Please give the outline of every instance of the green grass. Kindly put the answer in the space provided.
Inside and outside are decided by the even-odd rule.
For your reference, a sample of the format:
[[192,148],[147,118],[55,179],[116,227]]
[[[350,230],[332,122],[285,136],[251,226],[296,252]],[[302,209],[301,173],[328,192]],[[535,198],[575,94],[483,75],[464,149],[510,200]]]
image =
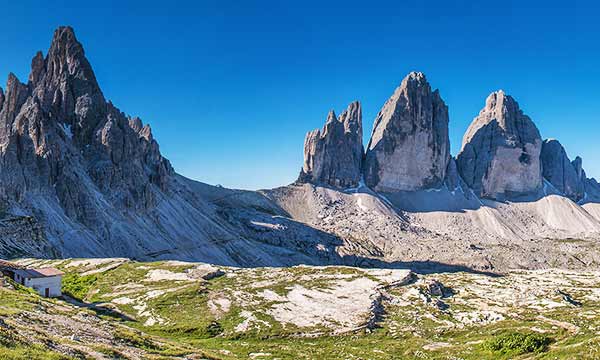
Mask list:
[[22,360],[26,359],[33,360],[68,360],[73,358],[56,353],[49,350],[44,349],[37,345],[32,345],[8,347],[4,347],[0,344],[0,359],[5,360]]
[[14,331],[7,327],[0,326],[0,359],[5,360],[20,360],[24,359],[41,360],[55,360],[72,359],[69,357],[58,354],[37,344],[31,344],[29,340],[16,335]]
[[527,353],[540,353],[547,350],[553,339],[547,336],[540,334],[528,333],[511,332],[498,335],[488,340],[483,343],[483,348],[492,352],[504,355],[519,355]]
[[[380,327],[371,332],[360,331],[342,335],[334,335],[326,328],[299,328],[293,325],[278,323],[268,312],[276,302],[260,300],[259,293],[269,289],[284,297],[293,286],[326,289],[331,285],[328,275],[343,274],[350,280],[366,275],[360,269],[341,267],[320,268],[298,267],[275,270],[279,273],[273,277],[273,269],[264,268],[236,270],[235,276],[223,276],[207,281],[149,281],[147,273],[157,268],[181,273],[190,267],[185,265],[170,265],[163,262],[144,263],[127,262],[109,271],[90,276],[67,274],[64,291],[79,299],[91,302],[108,302],[119,297],[136,298],[137,303],[118,303],[119,310],[139,319],[120,322],[115,337],[117,342],[142,349],[157,358],[180,357],[193,353],[216,359],[248,359],[252,353],[266,353],[265,359],[369,359],[376,360],[399,359],[462,359],[466,360],[495,359],[600,359],[600,302],[585,299],[590,290],[577,290],[591,286],[582,283],[567,291],[576,299],[582,300],[583,306],[576,309],[562,308],[536,310],[528,307],[511,307],[505,315],[505,319],[488,324],[479,323],[456,327],[444,325],[458,322],[454,315],[478,310],[477,294],[464,289],[465,285],[478,280],[469,275],[439,274],[435,277],[446,285],[458,289],[457,295],[442,299],[450,306],[448,311],[440,311],[420,300],[414,300],[408,305],[386,305],[386,313]],[[14,298],[0,294],[0,316],[4,313],[15,314],[40,305],[34,301],[35,296],[21,289],[18,296],[29,297],[22,305]],[[236,328],[243,320],[242,310],[250,311],[259,320],[247,332],[237,332]],[[140,298],[155,318],[165,321],[149,326],[144,325],[145,319],[133,305],[139,305]],[[231,299],[229,310],[224,312],[211,311],[209,301],[222,298]],[[244,307],[235,301],[234,291],[240,291],[257,300]],[[575,332],[552,323],[549,319],[578,326],[580,330]],[[119,359],[123,355],[108,346],[97,350]],[[391,295],[401,296],[409,286],[388,290]],[[156,290],[165,291],[157,296],[147,297],[147,292]],[[558,295],[549,292],[547,299],[561,302]],[[498,286],[509,286],[508,279],[498,279]],[[315,337],[301,337],[302,333],[321,333]],[[0,359],[11,358],[0,352]]]
[[80,301],[84,301],[86,297],[90,290],[97,280],[96,275],[86,275],[82,276],[78,274],[74,273],[68,273],[63,276],[62,283],[62,292],[67,295],[75,299]]

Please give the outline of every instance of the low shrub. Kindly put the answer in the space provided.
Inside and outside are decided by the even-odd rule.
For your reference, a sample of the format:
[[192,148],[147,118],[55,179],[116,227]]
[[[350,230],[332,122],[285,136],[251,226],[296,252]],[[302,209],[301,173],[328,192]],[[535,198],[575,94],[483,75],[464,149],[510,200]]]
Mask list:
[[501,354],[516,355],[528,353],[539,353],[547,350],[549,344],[552,343],[552,339],[542,334],[510,332],[512,333],[504,333],[497,336],[484,342],[483,347],[487,350]]

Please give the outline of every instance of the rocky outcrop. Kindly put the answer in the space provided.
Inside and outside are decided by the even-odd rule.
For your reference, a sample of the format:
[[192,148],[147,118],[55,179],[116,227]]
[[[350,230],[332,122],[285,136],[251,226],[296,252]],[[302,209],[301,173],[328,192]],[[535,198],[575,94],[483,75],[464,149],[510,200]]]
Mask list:
[[299,178],[299,182],[308,182],[318,184],[325,184],[338,187],[350,187],[358,185],[361,177],[361,167],[363,154],[362,135],[362,116],[360,102],[353,102],[338,118],[332,110],[328,115],[326,123],[322,130],[317,129],[306,134],[304,146],[304,163]]
[[586,178],[584,181],[584,197],[581,202],[591,202],[600,203],[600,183],[596,179],[592,178]]
[[6,216],[0,213],[0,251],[1,257],[10,259],[25,256],[35,256],[44,258],[60,256],[60,253],[55,250],[47,240],[43,227],[35,218],[28,216]]
[[563,146],[556,139],[548,139],[543,142],[542,147],[541,158],[544,178],[554,186],[559,192],[577,202],[583,198],[584,194],[584,186],[585,174],[583,171],[581,158],[577,157],[573,162],[570,161]]
[[462,177],[478,196],[495,199],[501,199],[535,193],[542,187],[542,169],[540,159],[542,142],[539,131],[531,119],[521,111],[517,102],[501,90],[491,94],[487,99],[485,106],[471,124],[463,138],[462,148],[457,158],[458,169]]
[[33,59],[28,84],[22,84],[13,74],[8,77],[6,96],[0,115],[0,155],[2,163],[2,195],[13,200],[20,200],[27,191],[55,192],[66,213],[79,222],[94,222],[94,203],[97,197],[94,190],[81,178],[89,178],[98,190],[106,195],[115,205],[138,209],[149,209],[155,202],[152,186],[164,190],[169,177],[173,171],[168,161],[161,156],[156,143],[152,138],[149,128],[137,131],[129,125],[129,118],[104,98],[82,47],[70,27],[57,28],[46,58],[39,51]]
[[578,156],[571,163],[575,170],[576,176],[581,187],[581,196],[577,199],[581,203],[600,203],[600,185],[595,178],[587,178],[587,174],[583,168],[583,160]]
[[411,72],[401,83],[376,117],[374,127],[365,157],[364,174],[366,184],[374,190],[383,192],[414,191],[439,186],[443,182],[450,157],[450,150],[448,134],[448,109],[437,89],[433,92],[423,73]]

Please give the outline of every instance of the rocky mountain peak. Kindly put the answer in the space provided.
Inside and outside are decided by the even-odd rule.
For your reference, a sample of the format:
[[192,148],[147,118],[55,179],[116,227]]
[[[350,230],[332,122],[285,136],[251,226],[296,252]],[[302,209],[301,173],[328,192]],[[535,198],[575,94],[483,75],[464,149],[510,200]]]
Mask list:
[[497,199],[534,193],[542,187],[542,170],[540,160],[542,141],[539,131],[531,119],[523,113],[518,104],[513,98],[501,90],[492,93],[488,96],[484,107],[470,125],[463,139],[462,149],[457,158],[457,165],[464,180],[479,196]]
[[38,51],[32,60],[31,65],[31,72],[29,76],[29,83],[33,85],[37,84],[42,76],[45,70],[45,60],[42,52]]
[[583,169],[583,161],[581,157],[577,156],[576,157],[571,163],[571,164],[575,170],[578,179],[582,180],[586,178],[586,175],[584,170]]
[[444,180],[450,155],[450,148],[448,134],[448,109],[437,90],[433,92],[424,74],[419,72],[411,72],[403,80],[376,117],[374,127],[367,150],[364,170],[366,183],[375,190],[387,192],[419,190],[439,186]]
[[84,223],[93,223],[98,211],[97,194],[104,193],[107,200],[119,208],[147,209],[155,204],[153,186],[164,191],[170,175],[174,173],[170,163],[161,156],[157,143],[153,138],[149,127],[142,125],[139,119],[130,124],[129,118],[111,103],[106,101],[83,49],[71,27],[61,27],[56,30],[46,57],[40,51],[33,57],[28,85],[22,84],[13,74],[9,75],[0,113],[0,143],[4,144],[0,154],[3,165],[1,193],[17,200],[27,191],[32,190],[48,193],[55,193],[66,213],[75,220]]
[[327,118],[326,123],[332,123],[337,121],[337,117],[334,110],[333,109],[329,111]]
[[72,28],[65,25],[65,27],[59,27],[55,32],[48,53],[46,60],[46,71],[55,78],[67,75],[89,83],[94,86],[98,87],[95,75],[90,64],[86,58],[84,48],[78,41]]
[[340,122],[344,124],[344,131],[347,133],[358,133],[362,135],[363,132],[362,127],[362,111],[360,102],[356,101],[350,104],[347,109],[343,111],[340,115],[338,119]]
[[298,181],[303,182],[319,183],[339,187],[356,186],[360,180],[363,151],[362,140],[362,116],[360,102],[353,102],[348,107],[338,118],[333,110],[329,112],[326,123],[322,130],[317,129],[306,134],[304,146],[304,163]]
[[6,134],[2,128],[7,129],[11,127],[20,108],[26,100],[28,93],[28,89],[26,85],[20,82],[18,78],[13,73],[9,73],[6,85],[6,91],[2,98],[2,105],[0,113],[0,139],[4,138]]

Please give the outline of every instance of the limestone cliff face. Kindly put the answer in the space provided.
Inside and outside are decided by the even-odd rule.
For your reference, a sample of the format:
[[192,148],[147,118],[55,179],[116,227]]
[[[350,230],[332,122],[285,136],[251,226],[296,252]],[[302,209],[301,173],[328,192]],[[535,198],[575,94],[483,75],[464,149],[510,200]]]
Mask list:
[[130,119],[104,98],[82,47],[70,27],[57,28],[46,58],[39,51],[32,61],[31,73],[27,84],[21,83],[12,73],[7,81],[5,100],[0,100],[0,159],[2,163],[1,190],[3,198],[20,200],[28,190],[56,194],[67,214],[81,222],[93,222],[96,193],[84,179],[90,179],[98,190],[106,195],[115,205],[139,209],[149,208],[155,203],[152,187],[163,189],[173,171],[168,161],[161,156],[157,145],[147,127],[143,133],[130,125]]
[[495,199],[503,199],[509,197],[529,194],[537,192],[542,187],[542,170],[540,158],[542,143],[539,131],[531,119],[521,111],[517,102],[502,91],[493,92],[487,99],[485,106],[471,124],[463,138],[462,149],[457,158],[458,169],[462,177],[478,196]]
[[358,185],[361,177],[361,167],[363,154],[362,135],[362,116],[360,102],[353,102],[338,118],[333,111],[330,111],[325,125],[322,130],[317,129],[307,134],[304,145],[304,163],[299,178],[299,182],[309,182],[317,184],[325,184],[337,187],[350,187]]
[[377,116],[365,157],[364,174],[366,184],[374,190],[384,192],[413,191],[440,186],[444,179],[450,158],[450,148],[448,134],[448,109],[437,89],[433,92],[423,73],[411,72],[402,82],[385,104]]
[[557,139],[548,139],[543,142],[541,156],[544,178],[552,184],[559,192],[577,202],[583,198],[585,189],[584,188],[585,173],[582,168],[582,160],[578,156],[572,163],[569,159],[564,148]]

